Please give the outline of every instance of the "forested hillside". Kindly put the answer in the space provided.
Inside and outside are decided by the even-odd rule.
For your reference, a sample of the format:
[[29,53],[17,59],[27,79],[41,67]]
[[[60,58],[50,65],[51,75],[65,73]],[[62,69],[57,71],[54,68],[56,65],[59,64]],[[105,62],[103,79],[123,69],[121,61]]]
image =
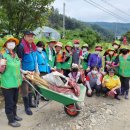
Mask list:
[[115,31],[117,35],[121,35],[126,33],[126,32],[130,30],[130,23],[115,23],[101,22],[92,22],[88,23],[85,24],[89,24],[92,25],[92,26],[96,24],[97,25],[112,32],[115,33]]
[[[91,27],[88,23],[88,25],[85,23],[81,21],[75,20],[77,19],[71,18],[66,16],[65,19],[65,27],[67,31],[66,31],[68,34],[68,30],[73,32],[74,34],[75,32],[74,36],[80,36],[81,38],[84,37],[83,39],[85,39],[85,42],[91,42],[91,40],[95,39],[94,42],[104,41],[111,42],[113,39],[114,34],[107,30],[97,25],[92,25]],[[61,14],[59,14],[58,10],[54,9],[52,9],[52,13],[49,18],[49,22],[48,24],[49,26],[58,30],[60,30],[62,31],[63,22],[62,24],[63,19],[63,15]],[[72,33],[69,34],[73,35]]]

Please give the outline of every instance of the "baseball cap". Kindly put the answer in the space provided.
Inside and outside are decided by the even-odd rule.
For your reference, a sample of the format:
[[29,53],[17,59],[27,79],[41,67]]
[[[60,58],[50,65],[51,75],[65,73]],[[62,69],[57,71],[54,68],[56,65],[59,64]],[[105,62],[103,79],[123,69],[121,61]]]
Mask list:
[[33,31],[27,30],[22,33],[25,35],[31,35],[29,34],[35,35]]

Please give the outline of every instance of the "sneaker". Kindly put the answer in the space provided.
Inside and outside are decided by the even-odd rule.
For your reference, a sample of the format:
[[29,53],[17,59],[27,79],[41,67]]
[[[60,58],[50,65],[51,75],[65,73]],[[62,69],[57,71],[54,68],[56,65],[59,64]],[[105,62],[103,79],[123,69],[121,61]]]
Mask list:
[[7,124],[13,127],[20,127],[21,125],[17,122],[15,121],[11,123],[10,122]]
[[129,99],[128,95],[125,95],[125,99]]

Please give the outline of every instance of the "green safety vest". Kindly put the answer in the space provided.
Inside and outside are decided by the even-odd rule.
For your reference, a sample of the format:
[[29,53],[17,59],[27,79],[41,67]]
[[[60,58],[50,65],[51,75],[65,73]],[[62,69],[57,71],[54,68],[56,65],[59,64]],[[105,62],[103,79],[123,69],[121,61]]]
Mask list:
[[119,75],[123,76],[124,77],[130,77],[130,55],[128,55],[127,59],[124,59],[122,55],[120,55],[119,58]]
[[56,62],[56,67],[59,71],[60,70],[62,69],[62,63],[60,62]]
[[81,63],[84,71],[85,70],[88,68],[88,63],[84,60],[87,60],[89,53],[87,53],[83,56],[84,58]]
[[72,55],[71,55],[67,52],[66,51],[66,56],[69,57],[70,57],[68,61],[62,63],[62,69],[67,70],[71,69],[72,63]]
[[52,60],[49,60],[49,47],[47,47],[46,50],[48,61],[48,62],[50,66],[50,67],[54,68],[56,55],[54,50],[53,48],[52,54],[53,52],[52,56]]
[[[106,62],[107,61],[115,62],[113,61],[115,60],[117,56],[113,56],[110,60],[110,58],[107,54],[106,58]],[[119,72],[118,73],[119,69],[119,68],[117,66],[115,69],[117,75]]]
[[7,61],[5,72],[1,74],[1,84],[0,86],[7,89],[13,88],[17,88],[21,85],[22,81],[22,75],[21,77],[20,67],[21,65],[20,60],[16,54],[15,58],[12,57],[12,56],[5,52],[3,55],[3,56]]
[[116,58],[116,56],[113,56],[110,60],[110,58],[107,54],[106,59],[106,61],[112,61],[113,62]]

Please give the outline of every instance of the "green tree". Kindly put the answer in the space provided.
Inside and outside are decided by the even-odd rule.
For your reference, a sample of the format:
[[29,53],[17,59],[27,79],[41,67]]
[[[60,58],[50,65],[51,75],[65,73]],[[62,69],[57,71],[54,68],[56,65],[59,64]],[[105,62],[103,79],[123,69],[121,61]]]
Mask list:
[[94,24],[90,26],[92,27],[91,28],[95,30],[97,32],[98,32],[102,39],[102,41],[106,41],[111,42],[114,38],[114,33],[110,32],[110,31],[103,28],[98,25]]
[[1,31],[5,31],[5,30],[10,34],[12,34],[18,36],[20,32],[24,30],[30,28],[28,29],[33,29],[39,26],[40,26],[44,25],[47,21],[46,22],[49,12],[50,14],[50,4],[55,0],[0,0],[0,29]]
[[66,30],[66,39],[74,40],[75,39],[79,39],[81,41],[81,45],[84,45],[82,44],[86,43],[90,46],[88,47],[93,47],[95,44],[100,42],[101,40],[100,34],[99,36],[98,33],[94,31],[90,28],[86,28],[84,29],[80,29],[70,30]]
[[[60,29],[63,25],[63,15],[59,13],[59,11],[57,9],[51,8],[52,11],[50,12],[52,12],[50,16],[49,17],[49,21],[48,25],[53,28],[58,29]],[[65,28],[68,30],[73,30],[78,28],[81,29],[86,28],[86,25],[84,24],[80,21],[76,20],[76,19],[65,16]]]
[[[73,18],[67,17],[66,15],[65,20],[66,36],[66,38],[68,38],[72,39],[72,37],[77,38],[75,37],[79,38],[83,38],[85,42],[86,42],[91,45],[90,46],[96,42],[103,41],[111,42],[113,40],[114,36],[114,34],[107,30],[97,25],[90,25],[84,22],[79,21]],[[62,34],[63,32],[62,28],[63,24],[63,15],[59,13],[60,12],[56,9],[52,8],[52,12],[50,16],[49,15],[49,19],[48,26],[49,26],[56,29],[61,31]]]

